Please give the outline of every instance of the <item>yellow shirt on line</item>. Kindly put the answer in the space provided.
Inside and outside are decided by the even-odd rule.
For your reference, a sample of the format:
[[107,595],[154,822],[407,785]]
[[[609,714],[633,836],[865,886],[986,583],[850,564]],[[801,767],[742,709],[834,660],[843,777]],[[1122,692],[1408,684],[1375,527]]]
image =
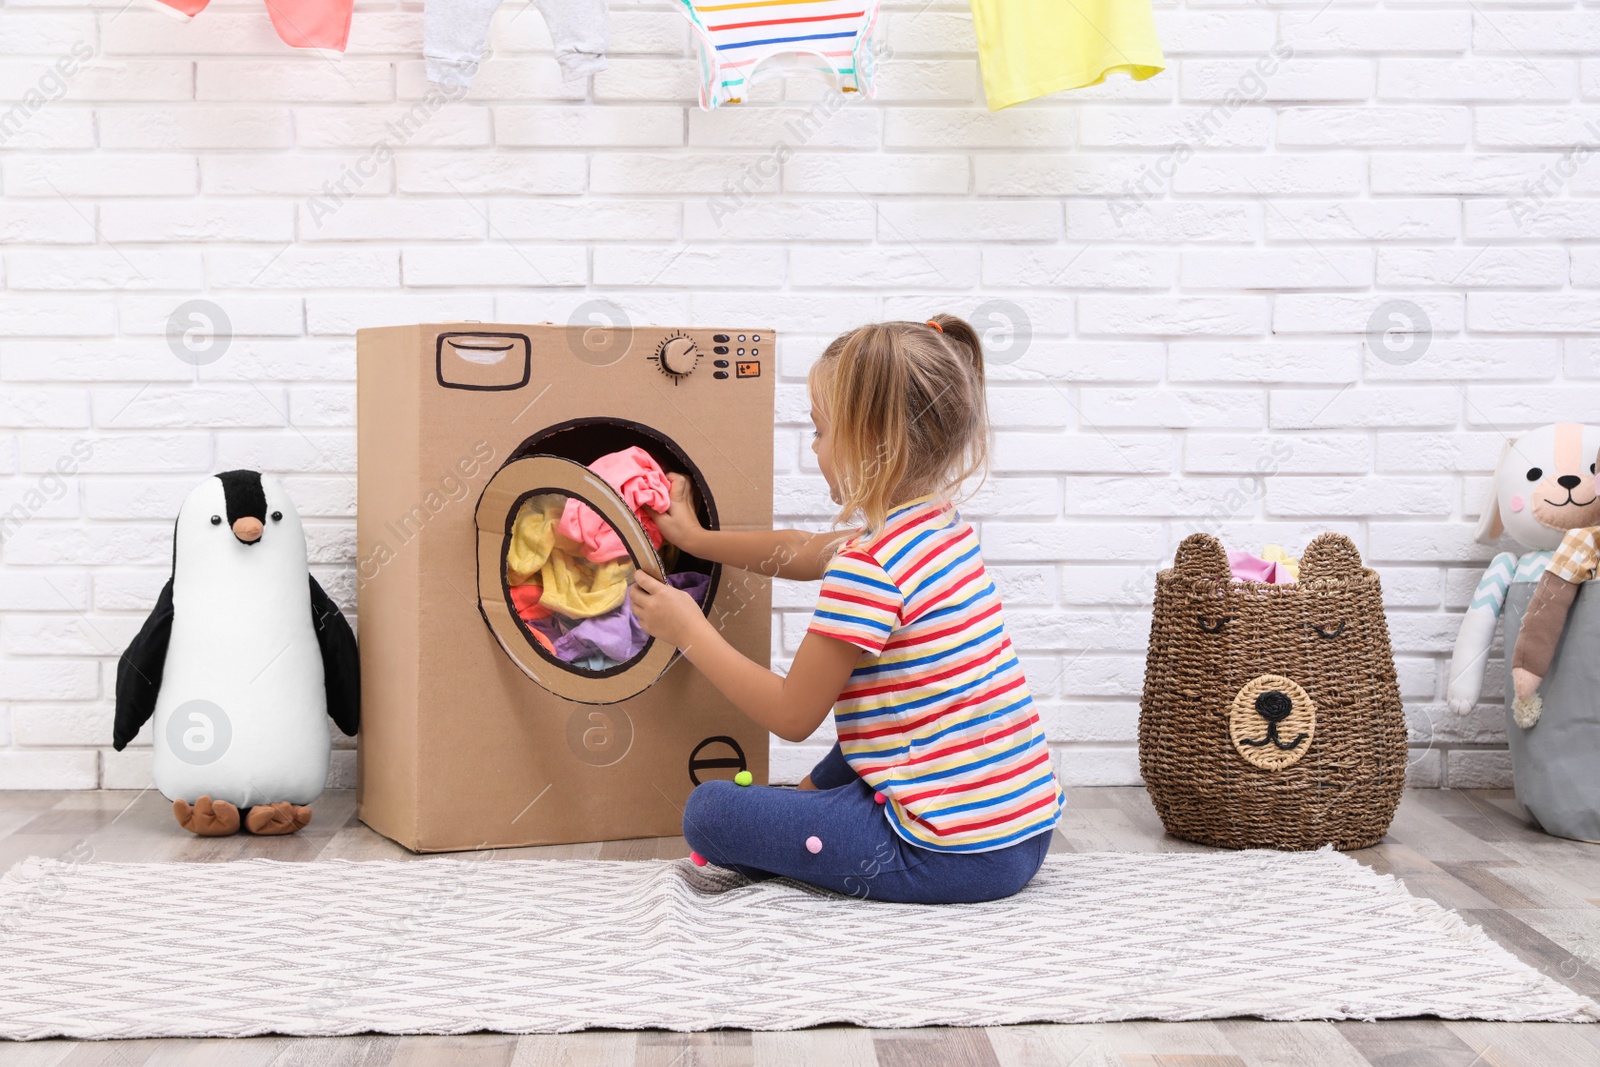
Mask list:
[[970,0],[987,103],[991,112],[1059,91],[1101,84],[1111,73],[1122,72],[1141,82],[1161,72],[1166,65],[1155,29],[1150,0]]

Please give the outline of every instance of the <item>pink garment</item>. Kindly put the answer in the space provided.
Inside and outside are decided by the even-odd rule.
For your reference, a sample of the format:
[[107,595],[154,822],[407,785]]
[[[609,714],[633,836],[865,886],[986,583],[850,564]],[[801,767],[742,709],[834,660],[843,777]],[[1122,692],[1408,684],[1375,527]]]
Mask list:
[[[635,446],[597,458],[587,467],[611,485],[639,518],[653,546],[659,548],[664,541],[653,520],[643,514],[641,508],[664,511],[670,507],[670,484],[665,473],[652,456],[642,448]],[[611,525],[589,506],[575,499],[568,499],[557,527],[557,533],[581,544],[585,557],[594,562],[605,562],[625,557],[628,553],[624,542]]]
[[[279,37],[292,47],[325,50],[340,53],[346,51],[354,0],[265,0],[269,16]],[[210,0],[152,0],[156,5],[165,12],[187,21],[206,8]]]
[[1279,584],[1284,583],[1293,583],[1296,579],[1279,562],[1264,559],[1242,550],[1229,550],[1227,554],[1233,580],[1263,582]]

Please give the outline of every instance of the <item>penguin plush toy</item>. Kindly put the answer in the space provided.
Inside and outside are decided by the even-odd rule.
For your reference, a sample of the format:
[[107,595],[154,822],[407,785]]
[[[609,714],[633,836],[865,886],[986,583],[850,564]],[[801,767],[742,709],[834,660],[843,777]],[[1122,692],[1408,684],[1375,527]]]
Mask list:
[[323,791],[330,760],[328,717],[348,736],[359,726],[359,682],[356,640],[339,608],[310,575],[304,530],[295,508],[276,478],[240,469],[216,475],[197,487],[182,504],[175,525],[172,573],[147,620],[118,663],[113,745],[120,752],[153,717],[153,779],[185,829],[204,836],[223,836],[244,829],[257,834],[290,834],[310,823],[312,803]]

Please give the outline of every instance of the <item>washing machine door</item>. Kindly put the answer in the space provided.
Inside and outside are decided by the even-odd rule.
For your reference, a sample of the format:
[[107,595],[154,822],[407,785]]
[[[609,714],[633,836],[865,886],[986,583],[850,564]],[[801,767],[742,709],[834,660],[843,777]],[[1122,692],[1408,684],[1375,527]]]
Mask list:
[[[502,649],[529,678],[558,696],[589,704],[611,704],[639,694],[655,682],[678,653],[670,643],[650,639],[627,659],[596,665],[593,655],[568,661],[564,642],[553,643],[548,635],[560,628],[526,620],[541,609],[529,603],[528,588],[552,573],[530,571],[548,544],[557,563],[579,576],[561,586],[569,604],[560,615],[563,626],[601,615],[611,617],[626,588],[618,578],[635,568],[662,579],[662,562],[636,515],[609,484],[579,463],[557,456],[535,455],[513,460],[498,471],[483,490],[476,511],[479,609]],[[617,551],[616,537],[627,554],[595,566],[582,557],[580,544],[550,531],[569,500],[594,510],[585,527]],[[529,575],[516,572],[514,563],[530,565]],[[541,603],[555,598],[541,584]],[[518,555],[508,560],[516,536]]]

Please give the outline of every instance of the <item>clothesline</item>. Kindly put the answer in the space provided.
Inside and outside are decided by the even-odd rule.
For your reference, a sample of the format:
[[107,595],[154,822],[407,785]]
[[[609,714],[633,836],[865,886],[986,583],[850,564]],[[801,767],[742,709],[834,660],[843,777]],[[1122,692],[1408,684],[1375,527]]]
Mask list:
[[[1115,72],[1143,81],[1165,69],[1149,0],[970,0],[977,49],[989,110],[997,110],[1045,95],[1099,84]],[[824,73],[840,91],[874,97],[880,45],[874,40],[880,0],[746,0],[734,3],[673,0],[695,31],[700,65],[699,103],[704,111],[743,101],[759,74],[779,76],[799,71]],[[485,53],[490,25],[501,0],[424,0],[424,57],[428,79],[443,86],[470,88]],[[546,21],[563,78],[571,82],[606,70],[609,47],[609,0],[534,0]],[[266,5],[278,36],[289,46],[337,55],[346,51],[355,0],[271,0]],[[202,12],[211,0],[154,0],[186,22]],[[792,61],[782,68],[771,62],[781,56]]]

